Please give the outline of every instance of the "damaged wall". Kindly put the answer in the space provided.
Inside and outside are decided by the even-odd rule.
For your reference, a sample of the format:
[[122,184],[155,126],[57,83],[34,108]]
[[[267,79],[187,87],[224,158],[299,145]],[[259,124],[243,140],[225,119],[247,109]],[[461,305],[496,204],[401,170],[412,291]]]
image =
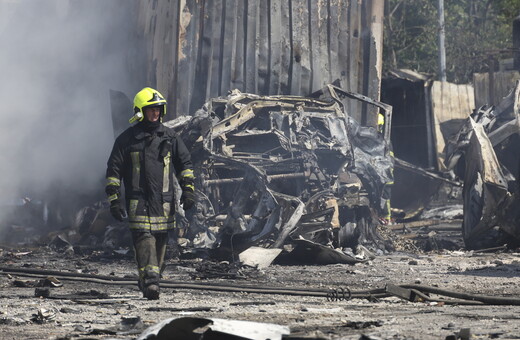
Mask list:
[[462,125],[462,121],[466,119],[475,107],[475,94],[471,85],[457,84],[434,81],[429,77],[410,70],[392,70],[389,76],[382,81],[382,101],[389,104],[393,107],[392,127],[392,143],[396,157],[418,166],[440,170],[444,170],[444,148],[447,140],[459,130]]
[[444,151],[447,140],[458,132],[463,123],[468,117],[475,107],[475,98],[473,86],[462,84],[456,84],[445,82],[434,81],[431,86],[432,119],[433,121],[436,156],[435,158],[437,162],[436,168],[442,171],[446,169],[444,163]]
[[[312,0],[302,1],[280,0],[263,1],[231,0],[193,0],[163,1],[148,0],[139,2],[138,14],[140,27],[148,44],[148,84],[156,87],[168,96],[169,106],[169,118],[193,113],[209,99],[223,95],[233,89],[263,95],[288,94],[305,96],[339,78],[342,87],[350,91],[360,93],[374,99],[379,99],[382,52],[382,26],[384,2],[380,0]],[[349,110],[354,117],[363,124],[375,125],[375,110],[371,107],[352,100]]]
[[517,71],[504,71],[502,72],[498,72],[478,73],[474,74],[473,82],[475,89],[475,106],[478,108],[484,105],[498,105],[504,97],[506,97],[514,86],[516,81],[520,79],[520,73]]

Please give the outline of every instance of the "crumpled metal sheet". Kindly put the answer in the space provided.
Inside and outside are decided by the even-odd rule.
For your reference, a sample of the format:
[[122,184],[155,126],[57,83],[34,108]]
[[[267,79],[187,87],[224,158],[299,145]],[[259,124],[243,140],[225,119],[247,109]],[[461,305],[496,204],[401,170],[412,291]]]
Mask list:
[[[520,157],[518,150],[520,146],[519,110],[520,100],[520,88],[518,82],[515,88],[497,107],[482,107],[471,115],[458,133],[448,144],[446,161],[448,168],[457,172],[458,176],[464,179],[463,199],[464,203],[463,228],[463,237],[467,247],[473,249],[484,248],[515,240],[520,240],[519,190],[518,186]],[[505,238],[501,237],[501,233],[508,234]]]
[[[253,245],[278,248],[282,247],[288,238],[305,235],[312,241],[330,245],[334,240],[334,230],[348,224],[376,224],[371,216],[377,215],[385,203],[381,193],[385,184],[393,181],[392,172],[393,163],[386,140],[374,128],[360,126],[345,110],[347,97],[380,108],[390,117],[391,107],[357,94],[350,93],[330,84],[311,97],[288,96],[261,96],[233,91],[227,96],[210,100],[187,122],[181,124],[176,120],[165,123],[180,132],[192,154],[198,190],[198,201],[194,212],[187,212],[187,218],[199,228],[218,229],[217,241],[213,243],[213,248],[222,245],[222,239],[232,235],[233,249],[240,252],[239,241],[246,248]],[[335,212],[310,221],[301,218],[332,208]]]
[[273,324],[236,320],[229,320],[213,318],[180,317],[182,318],[172,318],[164,320],[150,327],[141,334],[137,339],[140,340],[199,340],[224,339],[241,339],[262,340],[269,339],[273,340],[282,339],[282,335],[290,335],[290,327]]

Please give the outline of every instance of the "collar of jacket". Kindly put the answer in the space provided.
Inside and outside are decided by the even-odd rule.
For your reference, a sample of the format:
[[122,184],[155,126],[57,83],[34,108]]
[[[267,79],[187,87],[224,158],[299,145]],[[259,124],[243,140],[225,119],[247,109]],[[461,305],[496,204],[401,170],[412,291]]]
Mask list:
[[[138,140],[141,140],[147,137],[153,136],[151,135],[153,134],[146,131],[138,124],[133,126],[134,137]],[[162,124],[158,125],[160,126],[152,133],[161,136],[165,133],[165,126]]]

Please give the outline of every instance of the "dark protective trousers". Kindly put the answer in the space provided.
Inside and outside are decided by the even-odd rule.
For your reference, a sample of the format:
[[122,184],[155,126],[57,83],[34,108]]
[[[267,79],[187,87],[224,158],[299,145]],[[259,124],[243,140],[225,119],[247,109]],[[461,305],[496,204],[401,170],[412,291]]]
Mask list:
[[166,247],[168,242],[168,233],[159,233],[141,232],[133,231],[132,234],[135,254],[139,276],[139,287],[143,289],[153,284],[158,285],[160,277],[164,264],[164,259],[166,251]]

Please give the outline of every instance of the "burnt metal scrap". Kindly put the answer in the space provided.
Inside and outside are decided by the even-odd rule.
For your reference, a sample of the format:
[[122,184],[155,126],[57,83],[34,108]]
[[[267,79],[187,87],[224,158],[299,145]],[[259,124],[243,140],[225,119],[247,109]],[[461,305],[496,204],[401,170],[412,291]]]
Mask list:
[[[392,181],[391,169],[393,165],[385,139],[375,128],[359,126],[345,110],[347,100],[356,100],[379,107],[387,117],[391,117],[391,107],[363,96],[345,91],[332,84],[309,97],[289,96],[261,96],[233,91],[227,96],[210,100],[184,125],[175,120],[165,123],[180,132],[192,153],[197,181],[198,202],[193,213],[187,212],[191,235],[199,247],[230,248],[235,254],[252,246],[268,248],[281,248],[286,244],[299,245],[291,240],[303,239],[339,249],[346,248],[354,249],[359,245],[384,250],[392,247],[376,233],[377,217],[385,203],[381,193],[385,184]],[[199,242],[205,239],[210,243]]]
[[467,120],[458,133],[447,146],[447,167],[455,171],[458,176],[464,180],[463,199],[464,204],[463,225],[463,236],[466,246],[473,249],[491,247],[506,243],[517,243],[520,239],[520,203],[518,182],[519,174],[520,155],[518,151],[520,146],[520,85],[517,81],[516,87],[495,107],[484,106],[475,111]]

